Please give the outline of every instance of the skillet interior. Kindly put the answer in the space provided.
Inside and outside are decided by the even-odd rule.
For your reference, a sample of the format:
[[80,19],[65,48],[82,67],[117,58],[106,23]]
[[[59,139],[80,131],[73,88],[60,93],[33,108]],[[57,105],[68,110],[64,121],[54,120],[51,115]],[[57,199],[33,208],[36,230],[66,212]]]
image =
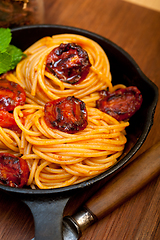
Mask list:
[[10,192],[33,195],[56,193],[63,193],[72,191],[76,189],[81,189],[91,185],[104,179],[108,178],[114,174],[124,165],[128,162],[143,144],[149,132],[153,122],[154,113],[158,98],[158,89],[142,72],[138,66],[132,58],[122,49],[109,40],[102,37],[96,34],[84,30],[66,26],[52,25],[38,25],[36,26],[29,26],[12,29],[12,43],[23,50],[23,51],[32,44],[39,39],[45,36],[51,36],[55,34],[67,33],[71,33],[83,35],[92,39],[99,43],[105,51],[109,59],[110,63],[112,78],[113,85],[118,83],[122,83],[128,86],[134,85],[138,87],[142,93],[143,97],[143,103],[141,108],[130,120],[130,125],[127,129],[127,135],[128,141],[125,148],[124,152],[121,158],[117,164],[108,170],[94,178],[79,184],[67,187],[57,189],[45,190],[33,190],[25,188],[21,189],[16,189],[1,185],[0,188],[6,191]]

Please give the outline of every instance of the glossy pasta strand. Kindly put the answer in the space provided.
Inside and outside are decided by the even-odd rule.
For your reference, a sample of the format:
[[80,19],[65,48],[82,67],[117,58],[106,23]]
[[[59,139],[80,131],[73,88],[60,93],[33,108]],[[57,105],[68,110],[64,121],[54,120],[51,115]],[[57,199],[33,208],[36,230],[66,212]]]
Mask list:
[[[108,89],[112,92],[117,88],[112,86],[112,79],[108,57],[101,47],[97,43],[92,40],[82,36],[74,34],[62,34],[49,37],[45,37],[37,41],[24,52],[28,56],[17,65],[15,72],[7,74],[8,80],[18,83],[26,90],[26,101],[25,105],[15,107],[13,114],[16,122],[21,131],[19,135],[11,130],[4,129],[0,128],[0,149],[19,155],[28,162],[30,173],[27,185],[33,188],[47,189],[67,186],[85,181],[101,173],[116,164],[123,151],[127,139],[125,135],[125,128],[129,126],[129,122],[121,122],[95,108],[96,100],[99,100],[99,91]],[[77,84],[71,84],[67,82],[63,82],[54,75],[46,70],[46,60],[48,55],[54,48],[58,47],[62,43],[75,43],[81,46],[88,54],[91,65],[89,72],[85,79]],[[86,104],[88,116],[88,124],[86,128],[74,134],[71,134],[48,127],[44,119],[44,105],[49,101],[69,96],[73,96],[79,98]]]

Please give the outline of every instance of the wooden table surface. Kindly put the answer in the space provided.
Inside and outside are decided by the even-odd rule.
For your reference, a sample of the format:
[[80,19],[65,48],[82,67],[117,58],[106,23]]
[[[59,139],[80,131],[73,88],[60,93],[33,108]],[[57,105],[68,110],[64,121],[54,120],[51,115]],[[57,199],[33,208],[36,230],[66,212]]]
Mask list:
[[[109,39],[127,51],[135,60],[146,76],[150,79],[160,88],[160,11],[151,9],[131,3],[127,1],[115,0],[45,0],[45,18],[44,23],[65,25],[77,27],[97,33]],[[80,240],[156,240],[160,240],[160,177],[158,177],[137,194],[119,208],[109,215],[86,230]],[[32,214],[25,204],[16,200],[12,199],[4,193],[0,193],[0,240],[31,240],[34,236],[34,224]],[[150,132],[144,144],[136,155],[138,155],[160,140],[160,131],[159,127],[160,119],[160,103],[158,103],[155,114],[154,123]]]

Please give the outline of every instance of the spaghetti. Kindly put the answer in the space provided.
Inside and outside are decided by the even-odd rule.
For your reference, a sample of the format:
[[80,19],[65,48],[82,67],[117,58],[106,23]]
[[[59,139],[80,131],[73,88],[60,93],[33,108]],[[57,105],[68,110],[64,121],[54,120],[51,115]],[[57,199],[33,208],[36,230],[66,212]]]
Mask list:
[[[27,184],[33,188],[47,189],[67,186],[72,184],[76,184],[89,179],[103,172],[117,162],[117,160],[122,153],[127,140],[125,136],[125,129],[129,124],[128,122],[118,121],[107,114],[95,108],[95,104],[99,97],[99,91],[109,88],[110,92],[114,91],[117,86],[112,87],[109,61],[104,51],[97,43],[92,40],[82,36],[71,34],[61,34],[43,38],[38,41],[31,46],[24,52],[28,56],[18,64],[14,73],[7,73],[6,77],[9,81],[13,81],[20,84],[25,90],[26,94],[26,103],[22,106],[15,107],[13,112],[15,121],[22,132],[17,134],[13,131],[5,128],[0,128],[0,152],[9,152],[26,160],[29,166],[30,174]],[[61,81],[45,69],[46,61],[48,55],[51,51],[62,43],[69,43],[71,42],[80,45],[88,54],[91,65],[89,72],[85,79],[79,83],[74,85]],[[44,107],[46,102],[68,96],[73,96],[82,100],[86,105],[88,116],[88,124],[86,128],[73,134],[64,132],[48,127],[44,118]]]
[[[19,81],[26,90],[26,91],[40,100],[44,103],[48,101],[56,99],[60,97],[64,97],[73,95],[78,98],[82,100],[88,105],[95,106],[95,101],[99,98],[98,91],[108,88],[112,91],[110,67],[108,59],[105,53],[99,45],[94,41],[82,36],[71,34],[63,34],[50,37],[46,37],[41,39],[30,47],[24,52],[28,57],[19,63],[16,69],[16,75]],[[63,42],[64,43],[71,42],[76,43],[82,47],[83,49],[87,51],[92,67],[91,65],[90,71],[86,78],[81,83],[74,85],[69,84],[61,81],[50,73],[45,70],[46,62],[47,57],[53,48],[55,48]]]

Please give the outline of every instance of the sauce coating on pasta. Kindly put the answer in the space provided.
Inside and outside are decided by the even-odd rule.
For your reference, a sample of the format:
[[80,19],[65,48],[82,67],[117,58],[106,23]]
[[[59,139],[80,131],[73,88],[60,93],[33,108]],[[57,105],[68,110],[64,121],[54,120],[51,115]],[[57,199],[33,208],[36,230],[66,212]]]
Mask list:
[[[137,107],[139,103],[135,101],[138,92],[126,90],[118,90],[121,92],[112,94],[104,90],[109,89],[112,93],[114,89],[126,87],[122,84],[113,87],[109,60],[106,54],[99,44],[91,39],[74,34],[61,34],[42,38],[32,45],[24,52],[26,56],[17,66],[15,70],[2,75],[0,81],[5,84],[0,89],[2,110],[0,107],[0,144],[1,152],[4,151],[0,156],[0,183],[14,187],[22,187],[27,185],[34,189],[49,189],[63,187],[79,183],[87,180],[105,171],[117,163],[124,149],[127,139],[124,131],[129,125],[129,121],[118,121],[104,112],[108,107],[110,111],[114,115],[130,117],[132,113],[129,108],[123,113],[123,108],[130,107],[133,98],[133,106]],[[27,99],[22,90],[16,83],[8,82],[4,79],[18,83],[25,88]],[[100,109],[95,108],[97,100],[97,105]],[[15,129],[19,127],[20,133]],[[22,159],[17,157],[22,155]],[[28,177],[28,170],[30,173]]]
[[52,101],[45,104],[45,110],[44,108],[45,114],[45,120],[48,126],[52,128],[58,129],[61,131],[69,133],[75,133],[79,131],[84,129],[87,125],[87,111],[84,102],[79,99],[74,97],[75,96],[69,96]]
[[89,60],[88,53],[80,46],[74,43],[69,43],[65,44],[61,43],[59,47],[54,48],[47,57],[46,64],[46,69],[53,74],[62,81],[71,84],[76,84],[85,79],[89,71],[91,65]]
[[97,108],[106,113],[110,115],[119,121],[122,121],[127,119],[134,115],[135,113],[140,107],[142,103],[142,95],[138,88],[134,86],[132,86],[125,88],[116,90],[115,92],[111,93],[107,91],[102,91],[100,95],[101,95],[100,99],[98,100],[97,101]]

